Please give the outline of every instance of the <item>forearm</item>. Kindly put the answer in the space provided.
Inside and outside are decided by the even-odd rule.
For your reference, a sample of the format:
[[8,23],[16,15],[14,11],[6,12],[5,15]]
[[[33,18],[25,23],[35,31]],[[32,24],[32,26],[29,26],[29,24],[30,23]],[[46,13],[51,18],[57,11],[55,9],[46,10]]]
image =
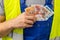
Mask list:
[[[13,29],[9,23],[9,22],[6,21],[6,22],[4,22],[5,21],[4,7],[3,7],[3,4],[2,1],[0,1],[0,37],[2,37],[8,34],[8,33],[10,33],[11,30]],[[2,23],[3,22],[3,23]]]
[[[1,23],[5,21],[5,16],[4,15],[0,15],[0,37],[2,37],[8,34],[9,34],[12,29],[9,29],[7,26],[8,29],[4,29],[7,27],[5,25],[9,25],[5,23]],[[0,14],[1,14],[1,13],[0,12]],[[5,26],[5,27],[4,28],[4,26]]]
[[7,22],[0,23],[0,37],[1,37],[5,36],[10,33],[12,29],[13,29],[11,24],[9,23],[11,22],[5,21]]

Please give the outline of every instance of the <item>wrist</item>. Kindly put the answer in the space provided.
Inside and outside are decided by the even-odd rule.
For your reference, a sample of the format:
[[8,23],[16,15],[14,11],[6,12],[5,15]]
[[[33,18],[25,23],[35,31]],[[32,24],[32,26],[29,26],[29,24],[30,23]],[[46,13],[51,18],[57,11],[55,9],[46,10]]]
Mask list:
[[7,27],[9,29],[13,29],[13,26],[11,22],[7,21],[3,23],[5,27]]

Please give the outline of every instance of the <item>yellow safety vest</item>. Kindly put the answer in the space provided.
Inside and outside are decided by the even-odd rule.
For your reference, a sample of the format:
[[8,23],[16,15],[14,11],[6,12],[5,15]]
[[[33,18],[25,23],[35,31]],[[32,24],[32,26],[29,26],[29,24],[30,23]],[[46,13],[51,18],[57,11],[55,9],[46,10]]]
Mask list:
[[50,36],[50,40],[60,40],[60,0],[54,0],[54,17],[52,27]]
[[[21,12],[20,8],[21,10],[20,5],[20,0],[4,0],[4,8],[6,17],[6,21],[14,18],[21,14]],[[23,29],[19,29],[21,28],[17,29],[14,29],[13,32],[17,34],[22,34],[23,36]],[[3,40],[12,40],[14,39],[8,36],[6,36],[1,39]]]

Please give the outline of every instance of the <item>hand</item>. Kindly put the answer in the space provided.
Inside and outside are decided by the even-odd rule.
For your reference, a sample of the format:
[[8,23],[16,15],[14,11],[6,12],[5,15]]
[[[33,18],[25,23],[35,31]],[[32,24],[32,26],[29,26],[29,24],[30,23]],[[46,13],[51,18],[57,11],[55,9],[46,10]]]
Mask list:
[[15,28],[23,28],[32,27],[32,26],[36,20],[35,16],[33,15],[28,15],[25,13],[23,13],[16,18],[10,21],[10,22],[14,29]]

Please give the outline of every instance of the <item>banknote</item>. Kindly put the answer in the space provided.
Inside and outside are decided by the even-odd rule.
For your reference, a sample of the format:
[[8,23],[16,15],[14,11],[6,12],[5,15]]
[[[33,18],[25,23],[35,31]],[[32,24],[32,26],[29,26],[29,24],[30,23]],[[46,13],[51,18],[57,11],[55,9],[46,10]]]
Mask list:
[[45,21],[49,19],[54,13],[52,9],[51,10],[48,6],[38,5],[33,5],[31,6],[26,8],[25,11],[27,14],[31,15],[35,15],[37,19],[37,21]]

